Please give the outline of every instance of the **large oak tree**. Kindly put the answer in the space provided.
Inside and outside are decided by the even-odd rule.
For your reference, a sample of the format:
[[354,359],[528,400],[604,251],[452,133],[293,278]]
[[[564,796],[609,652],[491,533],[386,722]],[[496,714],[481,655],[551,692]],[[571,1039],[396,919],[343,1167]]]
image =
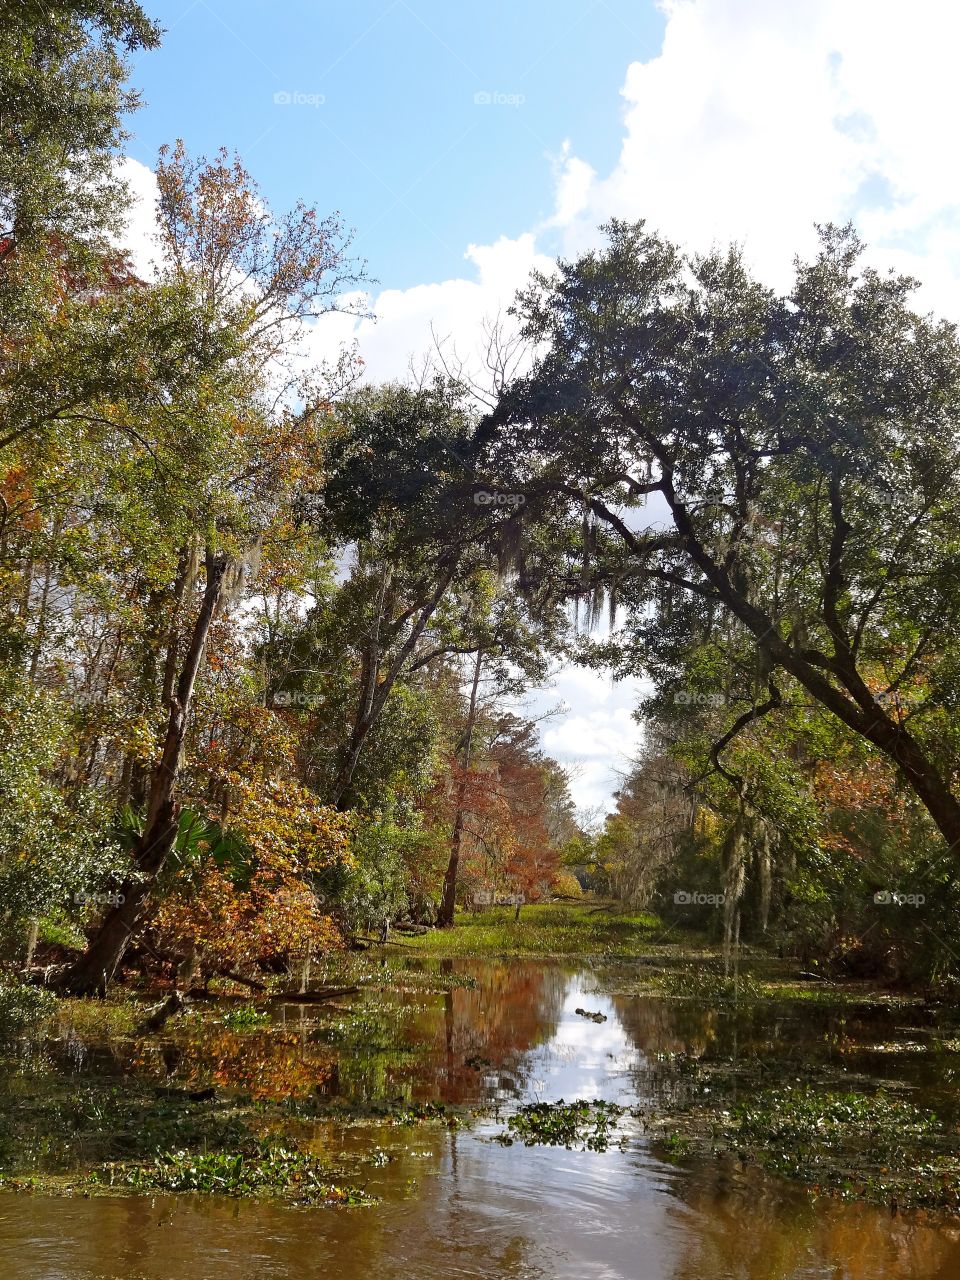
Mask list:
[[[486,466],[504,482],[552,504],[553,517],[582,522],[581,556],[591,567],[584,580],[617,594],[635,619],[669,615],[671,600],[696,599],[698,627],[734,622],[755,651],[758,692],[727,733],[779,708],[782,680],[789,679],[889,759],[920,798],[953,854],[960,851],[960,802],[955,783],[959,752],[952,716],[959,694],[956,636],[960,607],[960,345],[953,325],[916,313],[909,300],[916,281],[864,267],[862,247],[849,229],[825,228],[816,260],[797,264],[794,287],[782,296],[755,280],[737,250],[691,257],[642,225],[611,223],[606,246],[537,279],[516,306],[536,355],[529,374],[513,381],[479,435]],[[922,671],[925,697],[904,716],[894,696]]]

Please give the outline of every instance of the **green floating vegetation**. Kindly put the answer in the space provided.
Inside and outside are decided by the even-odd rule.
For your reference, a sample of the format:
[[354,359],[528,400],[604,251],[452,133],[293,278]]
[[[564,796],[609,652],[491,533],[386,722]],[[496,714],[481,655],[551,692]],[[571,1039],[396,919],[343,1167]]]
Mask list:
[[678,1163],[688,1158],[695,1149],[690,1140],[677,1133],[670,1133],[661,1141],[661,1156],[669,1161]]
[[405,991],[431,993],[442,993],[460,990],[476,990],[480,984],[472,974],[455,972],[449,973],[441,972],[435,969],[421,970],[405,968],[395,968],[390,971],[389,983],[392,990],[399,992]]
[[821,1091],[811,1087],[789,1088],[767,1090],[749,1102],[739,1104],[733,1112],[742,1136],[750,1140],[779,1145],[806,1154],[816,1147],[826,1152],[854,1144],[863,1144],[876,1162],[893,1163],[919,1137],[939,1131],[940,1125],[937,1117],[883,1091],[873,1095]]
[[173,1193],[199,1193],[226,1196],[273,1196],[307,1204],[358,1205],[372,1203],[372,1198],[360,1187],[331,1181],[331,1167],[318,1157],[289,1146],[275,1146],[263,1143],[236,1152],[220,1151],[201,1154],[178,1150],[159,1153],[151,1163],[144,1166],[112,1162],[91,1174],[91,1180],[99,1184],[139,1191],[155,1190]]
[[222,1023],[231,1030],[240,1032],[262,1028],[271,1021],[271,1014],[264,1010],[258,1010],[253,1004],[245,1004],[229,1011],[222,1016]]
[[676,999],[685,999],[713,1004],[759,1001],[769,996],[762,983],[749,974],[741,974],[737,977],[728,976],[719,971],[708,968],[690,967],[665,973],[659,979],[659,987],[663,994]]
[[433,1123],[442,1123],[451,1128],[461,1127],[468,1123],[470,1116],[444,1103],[433,1101],[408,1103],[399,1101],[393,1102],[348,1103],[337,1100],[333,1105],[344,1110],[345,1114],[354,1120],[366,1118],[376,1122],[381,1121],[393,1126],[412,1126]]
[[954,1127],[943,1123],[938,1116],[882,1089],[869,1094],[800,1085],[763,1090],[727,1110],[710,1112],[685,1125],[683,1116],[674,1117],[679,1126],[660,1142],[666,1158],[677,1158],[703,1146],[707,1124],[710,1132],[709,1146],[715,1154],[735,1154],[780,1174],[811,1183],[840,1196],[903,1206],[954,1209],[960,1208],[960,1144]]
[[541,1102],[525,1105],[508,1118],[506,1131],[497,1136],[497,1140],[504,1145],[512,1145],[514,1141],[522,1141],[526,1146],[547,1145],[601,1152],[606,1151],[612,1142],[622,1140],[621,1135],[614,1133],[622,1116],[626,1113],[633,1114],[630,1109],[615,1103],[602,1100],[582,1100],[570,1103],[560,1100],[554,1103]]

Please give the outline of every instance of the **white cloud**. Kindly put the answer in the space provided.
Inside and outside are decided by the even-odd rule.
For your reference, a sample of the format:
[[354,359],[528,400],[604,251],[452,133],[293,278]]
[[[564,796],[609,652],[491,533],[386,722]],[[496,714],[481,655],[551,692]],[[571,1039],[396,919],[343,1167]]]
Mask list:
[[739,241],[756,269],[774,286],[788,282],[794,253],[808,254],[815,246],[814,222],[854,220],[872,246],[872,259],[926,276],[925,302],[956,311],[960,308],[960,254],[957,247],[960,171],[949,162],[960,97],[953,56],[960,36],[960,8],[928,0],[910,6],[883,0],[669,0],[664,44],[658,57],[630,65],[622,92],[626,103],[625,134],[618,163],[608,176],[595,179],[565,230],[565,250],[570,253],[596,240],[596,226],[610,217],[645,217],[653,228],[692,249]]
[[[403,377],[410,359],[431,349],[431,331],[455,337],[465,350],[476,342],[483,319],[503,310],[532,269],[550,267],[537,238],[560,227],[566,253],[596,241],[598,225],[610,217],[644,217],[667,236],[695,249],[739,240],[760,273],[774,284],[787,281],[793,253],[810,251],[815,243],[813,222],[853,218],[875,246],[874,257],[928,276],[930,301],[953,306],[960,300],[960,168],[952,163],[952,145],[960,99],[954,52],[960,42],[960,7],[933,0],[915,0],[908,12],[893,0],[662,0],[667,26],[658,56],[629,64],[625,74],[623,138],[618,164],[603,177],[565,141],[553,163],[554,215],[527,234],[465,249],[473,274],[381,293],[370,299],[379,321],[327,317],[312,340],[323,351],[350,335],[358,338],[372,378]],[[146,266],[156,184],[150,169],[128,158],[123,167],[139,200],[128,233],[139,265]]]
[[561,156],[554,166],[555,200],[555,213],[544,226],[566,226],[585,208],[596,177],[596,172],[589,164],[572,154],[570,142],[566,140],[563,144]]
[[154,239],[157,229],[157,212],[158,188],[156,174],[149,167],[130,157],[124,157],[119,164],[120,174],[127,184],[132,198],[125,229],[120,238],[121,242],[130,252],[135,272],[143,279],[148,280],[154,277],[153,260],[156,256]]
[[597,242],[599,225],[611,217],[638,218],[687,247],[703,250],[737,240],[762,278],[781,288],[790,280],[793,256],[815,251],[815,222],[854,220],[870,244],[872,261],[914,273],[926,281],[922,299],[927,306],[960,314],[960,172],[951,162],[954,123],[960,110],[960,83],[953,66],[960,37],[960,8],[934,0],[917,0],[908,13],[892,0],[665,0],[666,33],[658,56],[628,65],[622,90],[625,106],[621,152],[613,171],[602,176],[565,141],[552,162],[554,214],[526,235],[466,249],[475,275],[383,292],[372,301],[380,321],[320,327],[326,343],[352,329],[373,378],[404,376],[409,359],[430,349],[431,331],[454,336],[464,352],[476,344],[482,320],[504,308],[532,269],[550,265],[538,243],[559,229],[563,251],[569,255]]
[[620,774],[626,771],[639,749],[643,731],[632,715],[644,684],[632,678],[616,682],[602,672],[570,665],[557,670],[548,686],[527,696],[519,710],[538,719],[562,705],[566,713],[544,719],[540,726],[540,736],[544,751],[571,771],[571,795],[580,810],[608,809],[611,795],[620,785]]
[[411,361],[417,362],[434,351],[434,337],[455,343],[458,355],[472,364],[482,342],[483,322],[505,312],[518,288],[534,269],[548,270],[552,260],[538,251],[532,231],[513,239],[503,236],[491,245],[469,245],[463,257],[473,266],[473,275],[399,289],[385,289],[368,301],[376,320],[343,317],[322,317],[310,332],[309,347],[315,358],[329,358],[343,342],[356,339],[370,380],[382,381],[407,377]]
[[594,186],[580,219],[590,228],[610,216],[644,217],[674,240],[700,248],[744,239],[753,258],[767,271],[782,266],[782,256],[811,242],[811,222],[854,193],[862,178],[855,144],[832,124],[837,102],[831,51],[821,36],[820,4],[700,2],[672,5],[661,56],[630,66],[622,92],[627,104],[626,132],[617,168]]

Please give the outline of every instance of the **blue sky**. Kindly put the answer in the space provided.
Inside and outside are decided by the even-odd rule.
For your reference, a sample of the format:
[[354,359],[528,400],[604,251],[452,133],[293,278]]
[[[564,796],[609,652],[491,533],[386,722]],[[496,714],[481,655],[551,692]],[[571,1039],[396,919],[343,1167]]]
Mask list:
[[[960,40],[960,6],[935,0],[799,0],[483,0],[482,4],[450,0],[144,0],[167,31],[162,49],[139,57],[132,76],[148,103],[133,119],[128,174],[139,199],[127,238],[140,269],[148,269],[156,148],[181,136],[193,153],[211,153],[221,144],[239,152],[273,206],[282,210],[301,196],[323,214],[338,208],[358,233],[357,247],[378,282],[366,299],[377,321],[328,315],[310,331],[309,356],[330,358],[344,342],[357,342],[370,379],[402,378],[440,334],[467,359],[482,345],[483,320],[502,312],[532,270],[597,245],[600,225],[612,217],[641,218],[690,250],[738,241],[758,276],[775,287],[789,288],[794,255],[809,256],[816,248],[815,222],[853,220],[869,245],[868,261],[907,272],[924,282],[919,304],[960,321],[960,168],[952,163],[960,98],[955,62]],[[567,670],[530,707],[538,715],[562,699],[571,710],[541,727],[546,750],[578,771],[574,792],[581,805],[608,808],[618,775],[638,741],[635,683],[614,686],[595,671]]]
[[[558,156],[564,138],[606,169],[616,163],[623,103],[618,91],[628,62],[657,52],[665,19],[653,4],[627,0],[452,3],[448,0],[280,0],[270,5],[257,0],[161,0],[146,6],[167,31],[161,51],[140,56],[133,75],[147,104],[134,118],[130,155],[151,166],[160,145],[182,135],[191,151],[211,153],[221,144],[240,152],[275,207],[286,207],[300,196],[324,212],[338,207],[357,232],[357,247],[382,285],[403,288],[427,279],[443,279],[460,269],[465,244],[516,235],[551,214],[551,156]],[[284,91],[295,99],[284,106],[273,99]],[[475,102],[475,95],[487,93],[490,103]]]

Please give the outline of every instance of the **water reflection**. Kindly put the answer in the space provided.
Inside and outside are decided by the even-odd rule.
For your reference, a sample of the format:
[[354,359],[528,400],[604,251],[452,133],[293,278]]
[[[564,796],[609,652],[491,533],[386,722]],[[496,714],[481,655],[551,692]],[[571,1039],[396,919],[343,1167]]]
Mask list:
[[137,1199],[58,1201],[0,1195],[0,1259],[10,1280],[296,1280],[315,1280],[335,1274],[345,1280],[482,1277],[524,1280],[912,1280],[954,1280],[960,1273],[960,1247],[956,1231],[829,1201],[812,1204],[803,1193],[753,1177],[738,1181],[706,1166],[683,1172],[657,1165],[642,1152],[580,1154],[542,1148],[501,1148],[464,1133],[417,1134],[409,1154],[394,1160],[376,1180],[385,1202],[375,1209],[346,1211],[284,1209],[274,1205],[201,1200]]
[[[349,1165],[383,1201],[376,1208],[338,1211],[200,1199],[48,1199],[0,1194],[0,1275],[11,1280],[308,1280],[335,1274],[342,1280],[452,1280],[498,1276],[510,1280],[914,1280],[956,1280],[960,1275],[960,1231],[948,1221],[819,1199],[798,1186],[710,1161],[677,1167],[659,1162],[641,1135],[624,1150],[582,1153],[547,1147],[502,1147],[488,1139],[498,1126],[493,1117],[473,1130],[317,1127],[313,1140]],[[936,1015],[911,1012],[909,1028],[898,1024],[895,1014],[835,1010],[719,1010],[655,998],[596,994],[597,978],[555,965],[456,963],[445,974],[469,973],[477,985],[430,993],[415,989],[395,997],[374,990],[341,1011],[280,1010],[276,1029],[221,1041],[213,1070],[219,1080],[245,1088],[257,1069],[266,1090],[309,1088],[355,1098],[393,1097],[509,1105],[516,1100],[601,1097],[622,1102],[655,1099],[670,1083],[669,1054],[797,1056],[865,1068],[884,1055],[875,1050],[891,1037],[937,1033]],[[186,1036],[170,1040],[181,1052],[173,1073],[188,1078],[202,1058]],[[907,1066],[946,1088],[933,1063],[920,1058]],[[77,1054],[72,1048],[73,1070],[93,1070],[97,1054]],[[374,1147],[388,1152],[389,1162],[373,1169],[365,1160]],[[600,1023],[576,1014],[578,1006],[606,1016]]]

